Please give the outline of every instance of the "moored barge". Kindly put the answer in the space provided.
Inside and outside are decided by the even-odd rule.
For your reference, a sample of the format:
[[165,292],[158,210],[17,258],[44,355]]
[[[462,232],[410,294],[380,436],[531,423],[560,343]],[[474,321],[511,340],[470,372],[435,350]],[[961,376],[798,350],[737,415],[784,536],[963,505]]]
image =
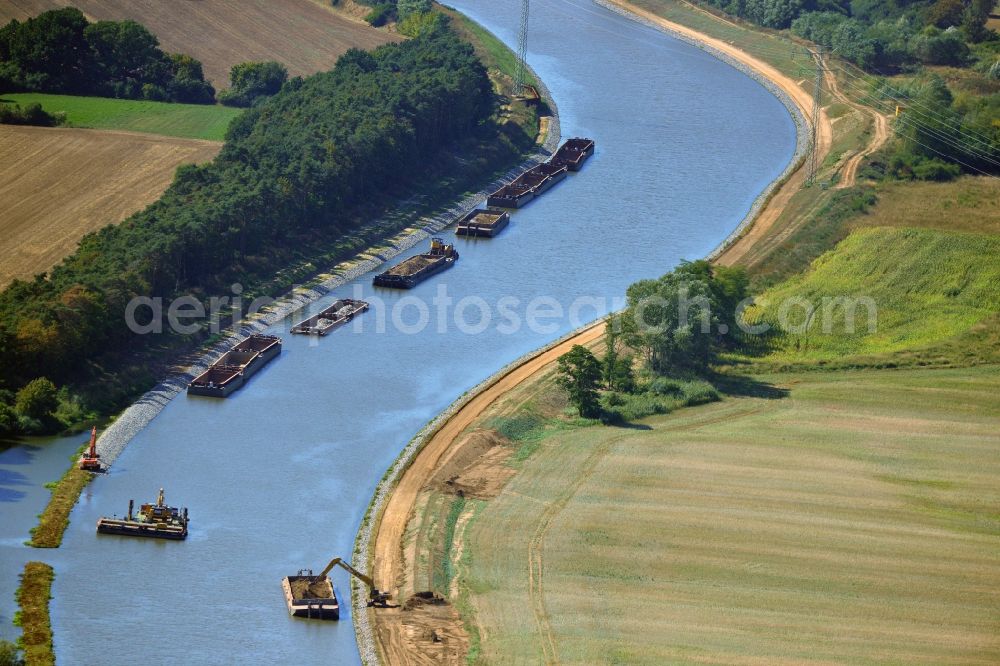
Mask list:
[[546,180],[541,182],[536,189],[536,196],[546,191],[559,182],[566,178],[568,171],[568,167],[563,164],[556,164],[549,162],[539,164],[525,172],[522,177],[529,176],[537,180],[544,176]]
[[237,344],[191,382],[188,387],[189,394],[213,397],[227,397],[234,391],[239,388],[255,373],[281,352],[282,342],[279,337],[255,334]]
[[288,610],[291,616],[334,621],[339,620],[339,603],[330,579],[325,573],[318,576],[313,575],[311,570],[299,570],[297,575],[285,577],[282,581],[282,586]]
[[531,201],[535,195],[535,189],[531,186],[514,182],[504,186],[489,196],[487,200],[487,205],[492,207],[516,209],[522,207]]
[[555,165],[563,165],[572,171],[579,171],[585,160],[594,154],[595,143],[592,139],[584,138],[570,138],[559,148],[555,154],[548,162]]
[[165,504],[163,488],[159,492],[156,504],[142,504],[137,515],[133,516],[134,500],[129,501],[128,515],[124,518],[110,517],[101,517],[97,522],[97,533],[159,538],[177,540],[182,540],[187,537],[189,520],[187,508],[170,507]]
[[307,334],[324,336],[336,328],[352,320],[354,316],[369,310],[369,303],[360,300],[350,299],[338,299],[321,312],[297,324],[290,329],[293,334]]
[[503,210],[475,209],[461,219],[456,230],[456,235],[460,235],[476,237],[493,237],[509,225],[510,213]]
[[407,289],[411,288],[431,276],[453,266],[459,256],[453,244],[445,244],[441,238],[433,238],[429,252],[411,257],[375,277],[372,282],[375,286]]

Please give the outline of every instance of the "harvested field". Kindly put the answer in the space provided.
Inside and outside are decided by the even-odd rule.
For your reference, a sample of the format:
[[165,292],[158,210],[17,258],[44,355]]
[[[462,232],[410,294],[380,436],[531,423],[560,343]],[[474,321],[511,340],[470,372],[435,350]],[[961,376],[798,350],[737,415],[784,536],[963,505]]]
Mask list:
[[[640,428],[589,427],[547,437],[496,498],[477,504],[450,547],[458,580],[453,593],[479,640],[477,664],[593,663],[595,654],[605,663],[996,663],[1000,658],[996,586],[1000,574],[1000,407],[995,399],[1000,383],[996,366],[971,369],[787,374],[759,378],[738,398],[645,420]],[[789,392],[785,399],[759,397],[781,392]]]
[[5,211],[0,221],[0,287],[16,277],[26,279],[49,269],[74,250],[81,237],[106,225],[116,223],[157,199],[170,183],[178,164],[206,162],[218,153],[221,143],[126,133],[76,129],[0,126],[0,210]]
[[337,58],[351,47],[369,49],[384,43],[401,39],[394,34],[374,29],[359,20],[354,20],[320,3],[309,0],[206,0],[177,3],[154,0],[1,0],[0,5],[0,26],[12,19],[22,20],[48,10],[69,5],[76,6],[92,20],[115,20],[130,19],[140,22],[155,34],[166,51],[188,54],[202,61],[206,76],[217,89],[228,87],[229,70],[234,64],[254,60],[276,60],[286,65],[291,76],[308,74],[331,69]]

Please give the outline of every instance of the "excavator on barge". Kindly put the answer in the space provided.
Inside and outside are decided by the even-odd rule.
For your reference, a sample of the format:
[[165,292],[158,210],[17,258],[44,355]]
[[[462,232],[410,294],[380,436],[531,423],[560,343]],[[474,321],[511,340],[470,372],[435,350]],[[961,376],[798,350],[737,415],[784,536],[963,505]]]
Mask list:
[[364,583],[369,590],[368,607],[385,608],[394,607],[389,604],[390,595],[377,589],[372,578],[360,572],[343,559],[338,557],[331,560],[318,576],[313,574],[311,569],[299,570],[297,575],[285,577],[281,582],[290,616],[328,620],[339,620],[339,602],[328,574],[335,566],[339,566]]

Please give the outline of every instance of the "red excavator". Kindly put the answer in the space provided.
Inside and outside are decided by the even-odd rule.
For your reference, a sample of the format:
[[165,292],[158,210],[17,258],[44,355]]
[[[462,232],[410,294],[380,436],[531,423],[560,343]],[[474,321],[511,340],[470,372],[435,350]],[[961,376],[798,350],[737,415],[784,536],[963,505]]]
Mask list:
[[100,457],[96,450],[96,425],[92,430],[88,451],[84,453],[79,463],[79,467],[81,470],[99,473],[103,471],[103,467],[100,461]]

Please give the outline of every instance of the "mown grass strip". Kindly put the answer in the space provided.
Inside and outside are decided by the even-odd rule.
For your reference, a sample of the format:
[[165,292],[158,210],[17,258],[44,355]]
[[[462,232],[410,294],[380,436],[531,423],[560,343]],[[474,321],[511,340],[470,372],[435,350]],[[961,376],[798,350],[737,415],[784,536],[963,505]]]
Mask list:
[[27,563],[21,576],[21,583],[16,593],[16,598],[20,608],[14,619],[14,624],[22,628],[22,635],[18,642],[24,653],[26,666],[46,666],[55,664],[55,657],[53,649],[53,637],[49,613],[49,602],[51,598],[51,587],[54,576],[53,567],[42,562],[32,561]]
[[222,141],[230,123],[243,110],[219,105],[205,105],[170,103],[149,101],[35,93],[0,94],[0,102],[11,102],[23,106],[37,102],[48,113],[65,113],[66,125],[72,127],[131,131],[186,138]]
[[69,514],[77,501],[83,489],[92,479],[92,474],[79,469],[74,461],[73,466],[69,468],[54,488],[48,504],[39,518],[39,524],[31,530],[32,539],[27,544],[37,548],[56,548],[60,546],[63,535],[69,523]]

